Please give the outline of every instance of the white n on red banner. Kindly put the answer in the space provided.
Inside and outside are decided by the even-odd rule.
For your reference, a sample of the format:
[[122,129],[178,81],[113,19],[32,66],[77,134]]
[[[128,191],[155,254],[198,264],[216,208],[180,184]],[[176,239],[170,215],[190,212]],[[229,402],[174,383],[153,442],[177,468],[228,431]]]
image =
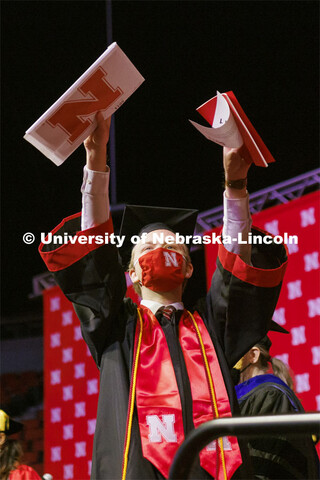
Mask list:
[[97,404],[99,385],[98,370],[81,335],[80,324],[71,304],[64,296],[58,286],[44,292],[44,323],[45,407],[44,411],[45,429],[45,471],[51,473],[54,479],[67,479],[84,480],[90,478],[93,437],[95,429]]
[[[99,385],[99,376],[98,369],[81,335],[80,323],[71,304],[62,293],[58,286],[45,291],[43,295],[44,305],[44,388],[45,406],[44,410],[45,432],[45,471],[52,474],[55,480],[85,480],[90,479],[93,438],[95,430]],[[127,286],[127,294],[134,302],[139,303],[140,299],[134,290],[128,274],[126,274]]]
[[[319,220],[319,191],[304,196],[291,202],[270,208],[253,215],[253,225],[269,232],[273,235],[298,235],[298,245],[288,245],[289,253],[289,261],[280,296],[273,319],[289,331],[289,335],[270,333],[270,337],[272,341],[271,355],[279,358],[290,367],[294,375],[296,393],[302,402],[305,409],[309,411],[320,410],[320,278],[319,274],[320,260],[319,255],[320,247]],[[214,270],[218,247],[214,245],[206,245],[205,251],[206,257],[207,280],[209,286]],[[221,228],[211,231],[217,233]]]

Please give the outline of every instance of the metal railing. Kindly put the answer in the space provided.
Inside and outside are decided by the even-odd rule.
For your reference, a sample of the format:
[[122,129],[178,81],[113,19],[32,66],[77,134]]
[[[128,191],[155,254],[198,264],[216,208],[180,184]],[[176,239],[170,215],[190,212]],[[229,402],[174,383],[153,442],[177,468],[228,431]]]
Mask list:
[[193,464],[198,454],[206,445],[220,437],[227,436],[245,437],[270,436],[281,433],[282,434],[306,435],[319,434],[320,428],[320,413],[303,413],[299,414],[292,414],[265,416],[239,417],[233,417],[213,420],[205,423],[190,433],[179,448],[175,456],[169,472],[169,480],[187,480]]

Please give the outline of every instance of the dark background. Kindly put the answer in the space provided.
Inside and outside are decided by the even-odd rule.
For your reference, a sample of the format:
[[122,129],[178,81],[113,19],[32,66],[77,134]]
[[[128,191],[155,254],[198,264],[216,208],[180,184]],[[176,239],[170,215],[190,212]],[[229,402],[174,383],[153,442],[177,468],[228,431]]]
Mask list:
[[[201,211],[221,204],[222,148],[204,139],[189,123],[188,118],[200,120],[194,109],[219,91],[233,90],[245,111],[277,161],[267,169],[252,167],[249,176],[249,191],[253,192],[317,168],[319,164],[318,110],[319,34],[318,1],[206,1],[113,1],[113,38],[147,80],[116,114],[117,202],[197,208]],[[46,270],[37,252],[41,232],[48,232],[64,217],[80,210],[81,202],[80,188],[85,154],[82,146],[61,166],[57,167],[22,138],[25,132],[38,118],[96,59],[107,48],[106,5],[105,1],[2,1],[2,223],[2,313],[9,316],[32,310],[36,305],[26,298],[32,288],[31,277]],[[23,244],[22,237],[26,231],[36,234],[37,242],[30,246]]]

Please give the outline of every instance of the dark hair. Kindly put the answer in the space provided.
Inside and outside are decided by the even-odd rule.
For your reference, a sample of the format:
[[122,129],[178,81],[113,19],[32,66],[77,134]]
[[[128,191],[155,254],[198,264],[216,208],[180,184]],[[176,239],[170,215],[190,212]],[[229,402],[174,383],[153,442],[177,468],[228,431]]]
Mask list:
[[6,438],[6,440],[1,447],[0,452],[0,476],[1,480],[7,480],[9,476],[11,471],[15,469],[20,462],[22,457],[23,453],[21,445],[18,440]]

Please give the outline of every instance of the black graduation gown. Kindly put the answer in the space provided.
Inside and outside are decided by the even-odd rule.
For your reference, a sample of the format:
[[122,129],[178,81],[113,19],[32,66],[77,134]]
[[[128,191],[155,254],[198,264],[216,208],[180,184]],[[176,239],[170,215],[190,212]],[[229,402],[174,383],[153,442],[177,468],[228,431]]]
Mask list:
[[[319,478],[319,460],[311,436],[291,436],[279,435],[274,437],[261,437],[251,438],[248,443],[254,474],[254,478],[268,480],[274,479],[289,480],[298,479],[302,480]],[[266,374],[251,379],[237,386],[242,388],[242,394],[238,396],[241,414],[245,416],[264,415],[271,415],[300,412],[304,412],[302,405],[294,393],[287,385],[272,374]]]
[[[117,247],[109,244],[90,248],[86,245],[58,245],[52,243],[39,246],[39,250],[48,267],[54,274],[57,282],[68,299],[72,302],[81,323],[82,334],[100,371],[100,389],[95,436],[94,440],[91,478],[96,480],[121,479],[122,466],[134,341],[134,335],[137,318],[137,306],[129,299],[124,298],[126,290],[126,282]],[[208,330],[216,350],[229,398],[232,413],[237,413],[237,402],[229,369],[259,340],[267,333],[280,291],[287,260],[286,249],[280,245],[261,245],[258,251],[253,254],[255,264],[262,268],[247,267],[238,257],[221,247],[211,287],[206,298],[196,306]],[[135,411],[133,421],[126,479],[131,480],[155,479],[163,478],[151,463],[143,457],[137,415]],[[80,232],[80,215],[75,215],[66,219],[52,231],[57,235],[66,233],[90,235],[113,231],[111,220],[102,225]],[[211,477],[203,470],[198,466],[190,478],[197,479]],[[240,467],[234,477],[248,478],[249,474]],[[175,371],[177,373],[176,359],[171,355]],[[188,379],[184,379],[184,385],[188,385]],[[246,451],[242,446],[243,459]]]

